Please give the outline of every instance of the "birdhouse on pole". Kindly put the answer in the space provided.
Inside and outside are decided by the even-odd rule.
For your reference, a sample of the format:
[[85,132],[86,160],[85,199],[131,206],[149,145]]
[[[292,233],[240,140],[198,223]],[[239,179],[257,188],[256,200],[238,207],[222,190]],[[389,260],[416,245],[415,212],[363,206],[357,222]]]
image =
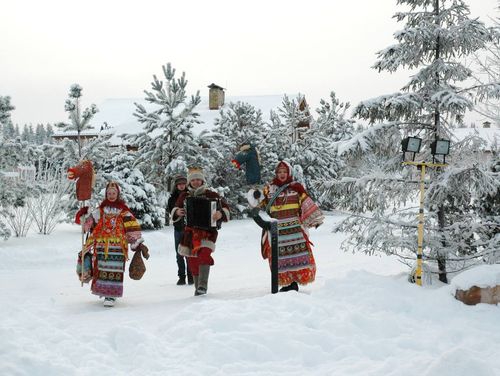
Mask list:
[[225,95],[224,91],[225,89],[213,83],[207,87],[211,90],[209,90],[209,109],[212,110],[217,110],[224,105]]

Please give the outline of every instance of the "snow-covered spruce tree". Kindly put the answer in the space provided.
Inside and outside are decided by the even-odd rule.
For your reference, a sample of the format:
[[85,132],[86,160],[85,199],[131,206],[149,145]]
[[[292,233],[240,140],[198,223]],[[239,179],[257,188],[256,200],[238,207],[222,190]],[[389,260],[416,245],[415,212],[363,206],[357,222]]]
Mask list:
[[[0,210],[10,202],[14,202],[11,197],[12,191],[7,185],[7,177],[3,174],[6,172],[5,169],[9,164],[7,160],[9,160],[13,157],[10,154],[4,154],[5,148],[4,144],[6,141],[14,136],[14,128],[11,121],[11,111],[16,108],[10,103],[10,97],[6,96],[0,96],[0,153],[5,155],[0,155]],[[7,239],[10,237],[10,231],[0,215],[0,238]]]
[[[493,38],[494,33],[477,20],[469,18],[469,7],[461,0],[398,0],[398,4],[409,6],[409,10],[395,14],[397,21],[406,21],[405,27],[394,34],[398,43],[379,52],[379,58],[373,68],[393,72],[402,67],[417,70],[402,91],[362,102],[354,110],[355,115],[372,123],[386,121],[376,127],[385,127],[388,132],[393,126],[399,129],[402,136],[415,135],[423,139],[423,149],[420,155],[424,160],[431,160],[429,146],[432,141],[441,138],[453,138],[453,126],[461,122],[464,112],[472,109],[474,97],[495,94],[495,87],[479,87],[465,88],[458,85],[471,77],[471,71],[459,61],[469,54],[482,48]],[[335,229],[349,232],[350,236],[344,244],[348,248],[372,254],[379,252],[398,255],[402,260],[415,258],[416,244],[416,219],[418,208],[416,200],[418,190],[417,179],[410,179],[409,174],[417,172],[407,168],[402,169],[396,150],[398,144],[394,138],[385,141],[386,155],[374,153],[376,164],[365,168],[371,173],[344,180],[345,193],[353,197],[352,202],[344,200],[344,207],[355,212]],[[452,151],[454,160],[445,170],[431,170],[427,184],[424,258],[428,261],[437,261],[440,281],[447,282],[447,272],[458,270],[452,265],[447,269],[447,260],[454,262],[463,258],[467,243],[471,238],[470,234],[456,233],[452,222],[470,214],[466,204],[474,195],[481,196],[492,185],[493,176],[486,177],[479,168],[473,169],[467,159],[459,157],[461,144],[455,144]],[[457,188],[474,186],[477,190],[471,193],[461,189],[449,189],[450,185]],[[359,212],[370,210],[370,215],[360,216]]]
[[323,99],[320,100],[320,107],[316,109],[318,116],[316,120],[316,127],[318,127],[324,135],[328,137],[333,141],[340,141],[350,139],[355,132],[354,126],[356,122],[352,119],[347,117],[346,113],[350,106],[349,102],[345,103],[340,101],[336,96],[335,92],[333,90],[330,94],[330,102]]
[[[77,84],[73,84],[70,89],[69,96],[65,103],[65,110],[71,123],[59,123],[54,126],[59,129],[70,134],[77,134],[76,142],[71,138],[66,138],[60,143],[52,147],[53,153],[50,157],[52,159],[60,158],[65,168],[73,166],[83,159],[88,159],[92,161],[96,170],[99,170],[99,164],[109,158],[109,134],[100,134],[94,138],[84,139],[81,134],[86,130],[94,129],[91,123],[92,118],[99,111],[94,103],[82,111],[82,106],[81,102],[82,96],[82,88]],[[52,127],[47,127],[49,135],[52,133]]]
[[[123,149],[119,149],[114,152],[112,157],[103,164],[103,175],[106,180],[112,180],[117,181],[121,189],[121,195],[134,215],[140,223],[142,229],[158,229],[162,227],[162,219],[165,215],[164,210],[157,202],[156,191],[153,185],[146,182],[142,173],[138,168],[134,168],[134,156]],[[101,192],[104,196],[104,187]]]
[[[93,190],[97,192],[101,186],[105,184],[102,174],[101,169],[102,164],[106,162],[110,155],[109,139],[110,135],[101,133],[95,138],[85,138],[81,136],[84,131],[94,129],[91,123],[92,118],[98,111],[97,107],[93,104],[82,111],[82,88],[77,84],[73,84],[70,89],[69,96],[65,103],[65,109],[68,114],[69,123],[61,123],[54,125],[60,130],[74,136],[76,132],[76,140],[73,138],[66,138],[61,142],[50,145],[43,145],[45,160],[44,162],[54,166],[54,168],[65,171],[70,167],[74,166],[80,161],[86,159],[90,160],[93,164],[96,172],[96,185]],[[78,202],[73,194],[68,195],[68,205],[69,209],[67,218],[68,222],[73,220],[73,213],[77,210]],[[93,197],[91,201],[85,204],[92,206],[97,203],[98,197]],[[74,192],[71,188],[69,192]]]
[[272,170],[279,159],[284,159],[290,162],[294,169],[295,178],[305,184],[310,194],[324,206],[329,206],[329,200],[322,201],[320,185],[325,181],[337,178],[343,164],[333,147],[333,141],[327,133],[330,129],[325,123],[318,125],[311,116],[308,107],[304,105],[304,97],[299,95],[295,101],[284,96],[282,105],[277,112],[271,111],[271,124],[270,131],[262,147],[273,152],[269,154],[269,160],[265,162],[271,164]]
[[500,171],[500,152],[498,146],[489,166],[490,168],[489,174],[496,174],[496,181],[497,185],[492,187],[490,191],[485,192],[483,196],[479,196],[475,203],[479,214],[479,223],[478,230],[474,232],[478,235],[474,245],[482,249],[487,262],[492,263],[500,263],[500,185],[499,181]]
[[[488,43],[486,50],[479,53],[474,53],[472,60],[474,72],[473,76],[475,81],[478,86],[483,87],[491,85],[494,85],[500,81],[500,46],[498,38],[495,38],[492,42]],[[498,127],[500,127],[500,101],[496,98],[486,98],[483,102],[476,106],[475,111],[484,116],[494,123]],[[500,34],[500,22],[498,18],[495,21],[496,32]]]
[[11,104],[10,100],[11,100],[10,96],[0,96],[0,124],[4,125],[10,122],[11,122],[11,111],[15,109],[15,107]]
[[35,139],[35,134],[33,128],[33,127],[30,123],[30,125],[25,124],[22,131],[21,138],[23,141],[27,141],[28,143],[32,143],[32,144],[36,142]]
[[52,125],[48,123],[46,126],[45,134],[45,138],[44,143],[52,144],[53,143],[52,136],[54,135],[54,131]]
[[200,102],[199,91],[187,101],[186,88],[187,82],[184,71],[179,79],[175,77],[176,70],[168,63],[162,67],[165,81],[159,79],[154,75],[150,91],[144,90],[146,96],[145,100],[151,104],[151,109],[136,103],[136,110],[134,114],[143,125],[144,131],[134,135],[126,136],[127,141],[138,147],[136,164],[144,174],[147,180],[153,184],[158,192],[170,190],[172,176],[166,174],[165,170],[171,170],[169,165],[175,162],[179,156],[183,157],[188,164],[196,163],[198,157],[201,153],[200,147],[196,141],[192,131],[193,126],[199,123],[199,114],[195,112],[195,108]]
[[[231,203],[230,207],[232,216],[241,217],[248,205],[246,196],[247,192],[251,187],[247,185],[244,172],[235,168],[231,165],[231,161],[240,150],[240,147],[245,144],[251,144],[257,148],[261,158],[267,159],[268,149],[261,151],[260,148],[262,141],[267,135],[268,131],[262,117],[262,112],[246,102],[231,102],[220,110],[218,118],[216,118],[212,132],[208,137],[208,142],[216,149],[217,153],[214,153],[211,163],[212,184],[216,187],[223,188],[226,199]],[[264,168],[273,166],[261,166]]]
[[43,124],[39,123],[40,124],[37,124],[35,132],[35,143],[39,145],[41,145],[45,143],[47,138],[47,134],[45,128]]
[[91,119],[98,111],[96,105],[94,104],[82,111],[81,104],[82,90],[83,90],[81,86],[77,84],[73,84],[70,88],[69,97],[65,103],[65,111],[68,112],[70,123],[59,123],[55,126],[64,132],[69,132],[71,131],[76,132],[77,136],[78,158],[86,158],[83,151],[83,147],[84,141],[82,137],[82,132],[89,129],[93,129],[90,123]]

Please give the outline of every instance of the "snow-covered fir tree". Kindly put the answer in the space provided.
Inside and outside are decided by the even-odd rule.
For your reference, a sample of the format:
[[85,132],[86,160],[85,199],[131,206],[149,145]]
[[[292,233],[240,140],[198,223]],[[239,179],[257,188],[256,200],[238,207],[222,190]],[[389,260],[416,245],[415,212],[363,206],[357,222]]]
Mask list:
[[22,131],[21,138],[23,141],[27,141],[29,143],[36,143],[35,137],[35,133],[31,124],[29,125],[25,124]]
[[[82,88],[77,84],[73,84],[70,89],[69,96],[65,103],[65,111],[68,113],[69,123],[59,123],[55,125],[59,130],[68,134],[68,138],[65,138],[57,144],[45,146],[46,156],[54,162],[59,159],[65,168],[76,165],[81,159],[88,159],[92,161],[95,169],[99,170],[100,163],[106,161],[110,154],[108,141],[111,135],[100,133],[95,137],[89,138],[82,137],[82,132],[86,130],[90,130],[94,129],[91,120],[98,110],[94,104],[82,110]],[[48,124],[47,129],[47,140],[51,137],[53,133],[52,127]]]
[[485,260],[490,263],[500,263],[500,182],[500,150],[497,149],[489,165],[489,174],[496,177],[496,191],[493,184],[490,190],[484,191],[482,195],[478,195],[475,202],[479,216],[479,223],[478,230],[474,232],[478,235],[474,245],[476,248],[481,248],[483,252]]
[[262,146],[273,153],[269,153],[273,169],[279,159],[283,159],[289,161],[294,169],[294,175],[295,179],[305,184],[308,192],[324,206],[329,206],[329,200],[322,198],[321,184],[325,181],[337,178],[339,173],[343,166],[343,162],[338,157],[331,138],[330,127],[326,125],[326,121],[319,125],[313,119],[303,96],[299,95],[296,100],[284,96],[282,104],[277,111],[271,111],[271,125],[269,134]]
[[86,158],[83,148],[84,141],[82,137],[82,132],[89,129],[93,129],[93,128],[90,122],[92,118],[98,111],[97,106],[94,104],[82,111],[81,99],[83,90],[81,86],[77,84],[74,84],[70,87],[69,96],[65,103],[65,111],[68,113],[69,123],[59,123],[55,125],[63,132],[75,132],[77,136],[77,143],[78,159]]
[[[500,22],[498,18],[496,18],[495,23],[496,29],[499,34],[498,37],[488,44],[485,52],[475,53],[472,60],[474,69],[474,79],[477,85],[484,87],[489,87],[489,85],[494,85],[500,81],[500,46],[498,38],[500,37]],[[500,101],[496,98],[486,98],[483,102],[476,106],[475,111],[488,119],[498,127],[500,127]]]
[[52,125],[48,123],[45,128],[45,139],[44,143],[53,143],[52,136],[54,135],[54,131]]
[[11,111],[15,109],[15,107],[11,104],[11,100],[10,96],[0,96],[0,124],[4,125],[11,121]]
[[[12,157],[9,153],[4,154],[5,151],[5,144],[14,134],[14,129],[11,120],[11,111],[16,108],[10,103],[10,97],[6,96],[0,96],[0,153],[5,155],[0,155],[0,208],[7,206],[10,203],[15,201],[15,197],[11,197],[12,193],[13,193],[7,184],[6,167],[11,164],[10,161]],[[7,239],[11,233],[7,226],[4,218],[3,220],[0,215],[0,238]]]
[[318,127],[324,135],[328,137],[333,141],[338,141],[350,139],[355,132],[354,125],[355,125],[355,121],[347,116],[347,112],[350,107],[350,102],[345,103],[340,102],[333,90],[330,94],[330,102],[323,99],[320,100],[320,107],[315,110],[319,115],[316,121],[316,127]]
[[47,133],[45,128],[44,125],[39,123],[40,124],[37,124],[35,131],[35,143],[39,145],[41,145],[47,142]]
[[[354,114],[373,123],[380,122],[375,129],[380,146],[370,144],[365,159],[369,164],[358,170],[362,172],[333,185],[352,200],[342,200],[341,206],[356,213],[338,225],[337,230],[350,232],[350,236],[344,244],[347,248],[372,254],[379,252],[398,255],[403,260],[415,259],[418,179],[415,171],[401,166],[398,148],[401,137],[412,135],[424,139],[420,159],[431,161],[429,146],[433,140],[453,138],[453,127],[461,123],[465,111],[473,109],[475,97],[496,94],[495,87],[466,87],[464,82],[471,77],[471,70],[464,66],[461,59],[473,52],[482,49],[494,37],[494,32],[478,20],[469,18],[469,8],[463,0],[398,0],[398,4],[409,7],[407,11],[399,12],[394,17],[400,22],[406,21],[404,28],[394,34],[397,43],[379,52],[374,69],[393,72],[400,68],[417,70],[401,91],[362,102],[354,109]],[[430,171],[425,203],[426,217],[424,258],[428,261],[437,261],[440,281],[447,282],[447,274],[464,266],[464,258],[473,259],[467,246],[476,235],[456,231],[456,224],[470,218],[469,201],[485,193],[497,177],[488,174],[479,166],[473,167],[459,149],[467,144],[455,144],[452,151],[453,159],[447,168]],[[366,132],[353,137],[358,140],[367,141]],[[391,135],[385,140],[380,138],[380,129]],[[350,140],[345,143],[348,148],[357,145]],[[477,189],[473,193],[465,191],[472,186]]]
[[[103,175],[106,181],[111,180],[117,181],[121,189],[121,196],[141,224],[141,228],[146,229],[158,229],[162,227],[165,209],[159,205],[156,195],[156,191],[153,185],[146,182],[142,173],[138,168],[134,167],[134,156],[130,153],[123,149],[118,149],[113,152],[113,156],[102,165]],[[104,186],[101,191],[104,196]]]
[[[102,172],[102,166],[110,158],[109,134],[99,133],[96,137],[88,138],[83,137],[83,132],[94,129],[91,122],[93,117],[98,111],[97,107],[93,104],[82,110],[82,93],[83,89],[77,83],[71,86],[69,94],[64,107],[70,121],[69,123],[59,123],[55,125],[59,130],[68,135],[68,137],[59,142],[51,144],[44,144],[42,148],[44,152],[44,160],[40,163],[45,164],[53,165],[56,170],[60,169],[65,172],[69,167],[77,165],[82,160],[87,159],[92,162],[96,173],[96,184],[93,192],[97,192],[99,188],[105,184]],[[79,204],[75,196],[72,194],[68,196],[69,203],[63,203],[71,209],[68,212],[67,220],[72,222],[74,213],[77,209]],[[92,206],[97,203],[98,199],[94,194],[91,200],[85,204]],[[49,133],[49,138],[52,131],[51,127],[48,127]]]
[[176,163],[178,157],[183,157],[188,164],[200,163],[203,153],[192,131],[193,126],[199,123],[199,115],[194,109],[200,102],[199,92],[187,99],[186,88],[188,83],[184,71],[179,79],[175,77],[176,72],[169,62],[162,67],[164,80],[159,79],[154,74],[150,92],[145,89],[146,101],[152,105],[147,107],[136,103],[136,110],[134,114],[143,126],[143,131],[133,135],[126,136],[128,142],[138,147],[136,164],[145,175],[146,179],[154,185],[158,191],[169,191],[172,179],[172,175],[167,175],[165,171],[172,171],[170,163]]

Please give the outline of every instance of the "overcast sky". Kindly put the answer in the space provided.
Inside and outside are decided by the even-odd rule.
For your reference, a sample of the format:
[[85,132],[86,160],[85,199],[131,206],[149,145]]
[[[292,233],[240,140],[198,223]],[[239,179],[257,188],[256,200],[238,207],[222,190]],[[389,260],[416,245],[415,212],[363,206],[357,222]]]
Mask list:
[[[370,68],[376,59],[375,53],[394,42],[392,34],[403,26],[392,19],[392,15],[403,8],[396,6],[396,0],[305,1],[287,0],[257,0],[249,1],[227,0],[157,0],[89,0],[83,1],[61,0],[0,0],[0,95],[10,95],[14,106],[13,121],[18,124],[65,121],[64,102],[71,84],[78,83],[83,87],[84,104],[99,103],[108,98],[143,97],[143,90],[149,89],[153,73],[161,76],[161,66],[170,61],[178,72],[186,71],[189,94],[200,90],[203,96],[207,95],[207,85],[213,82],[227,88],[226,95],[259,95],[303,92],[312,104],[316,104],[320,98],[327,98],[331,90],[336,91],[340,99],[356,104],[361,100],[397,91],[408,80],[408,73],[378,73]],[[496,0],[468,0],[472,14],[491,24],[491,18],[498,16]]]

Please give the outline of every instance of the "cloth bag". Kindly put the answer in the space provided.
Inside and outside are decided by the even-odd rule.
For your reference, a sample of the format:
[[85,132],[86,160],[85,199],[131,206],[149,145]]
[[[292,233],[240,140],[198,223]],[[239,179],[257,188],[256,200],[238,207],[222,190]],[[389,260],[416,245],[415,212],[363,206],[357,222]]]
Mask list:
[[139,250],[135,252],[133,257],[129,266],[129,277],[134,280],[140,280],[144,274],[146,270],[145,264],[142,257],[142,252]]
[[84,283],[89,283],[92,278],[92,253],[90,252],[85,253],[83,259],[83,274],[82,271],[82,263],[81,250],[78,254],[77,259],[76,272],[80,281]]

